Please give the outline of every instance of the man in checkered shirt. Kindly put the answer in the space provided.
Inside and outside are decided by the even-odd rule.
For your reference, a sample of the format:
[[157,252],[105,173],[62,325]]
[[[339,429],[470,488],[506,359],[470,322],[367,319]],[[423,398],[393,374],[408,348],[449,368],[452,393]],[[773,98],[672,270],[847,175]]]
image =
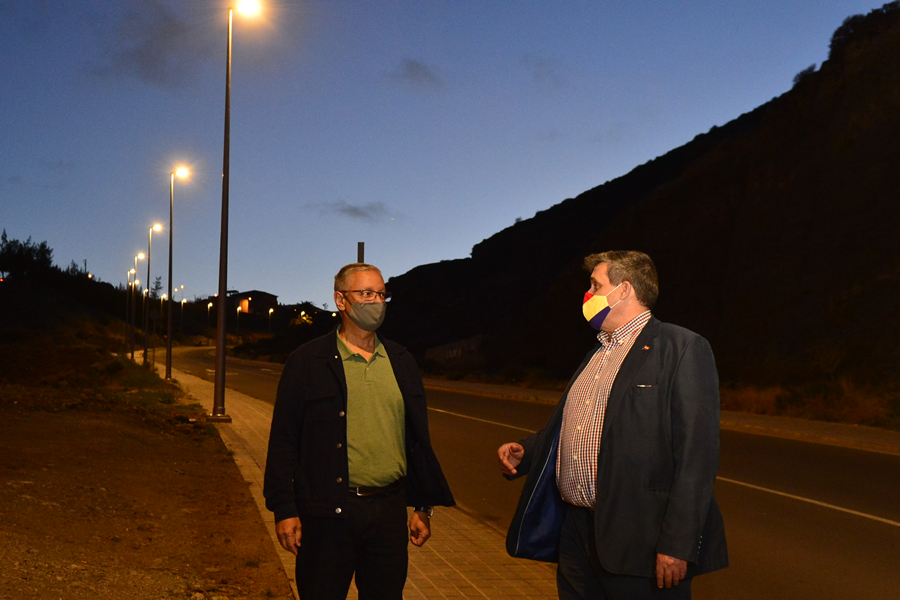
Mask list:
[[692,577],[728,566],[723,520],[712,491],[719,459],[719,411],[718,378],[712,351],[706,339],[683,328],[661,322],[650,314],[658,294],[658,279],[653,261],[643,252],[615,251],[587,256],[584,265],[590,274],[590,289],[585,295],[583,312],[590,325],[599,330],[598,343],[583,360],[546,427],[519,442],[504,444],[498,451],[501,470],[508,478],[529,475],[506,541],[510,555],[558,563],[557,580],[560,599],[599,599],[690,598]]

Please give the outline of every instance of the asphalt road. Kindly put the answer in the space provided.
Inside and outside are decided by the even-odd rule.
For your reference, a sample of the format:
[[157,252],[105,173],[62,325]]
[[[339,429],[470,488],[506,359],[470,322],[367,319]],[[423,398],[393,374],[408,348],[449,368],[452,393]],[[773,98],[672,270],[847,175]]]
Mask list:
[[[732,567],[697,579],[694,584],[695,597],[746,600],[900,599],[896,576],[900,552],[900,457],[818,444],[722,430],[721,460],[716,492],[725,519]],[[433,444],[460,506],[502,531],[509,525],[523,481],[508,482],[499,475],[495,449],[502,443],[516,440],[543,426],[553,408],[547,405],[429,389],[429,415]],[[227,387],[273,403],[281,366],[228,360]],[[173,358],[174,368],[212,381],[213,360],[209,349],[182,349]]]

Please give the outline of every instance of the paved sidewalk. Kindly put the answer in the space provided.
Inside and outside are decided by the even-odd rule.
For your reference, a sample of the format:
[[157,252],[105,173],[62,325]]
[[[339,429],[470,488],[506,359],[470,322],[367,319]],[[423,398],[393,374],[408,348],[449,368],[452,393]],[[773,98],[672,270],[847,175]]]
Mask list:
[[[404,593],[405,600],[460,599],[556,599],[555,566],[531,561],[511,558],[506,554],[504,534],[468,514],[463,507],[445,508],[437,507],[433,520],[433,536],[422,549],[410,546],[409,578]],[[234,459],[247,482],[296,594],[294,579],[294,556],[281,549],[275,536],[272,514],[265,508],[262,490],[269,430],[273,405],[227,388],[225,401],[226,413],[233,418],[231,424],[215,424],[228,449],[234,452]],[[213,383],[172,369],[172,376],[190,396],[203,406],[212,407]],[[347,598],[357,599],[355,585]]]

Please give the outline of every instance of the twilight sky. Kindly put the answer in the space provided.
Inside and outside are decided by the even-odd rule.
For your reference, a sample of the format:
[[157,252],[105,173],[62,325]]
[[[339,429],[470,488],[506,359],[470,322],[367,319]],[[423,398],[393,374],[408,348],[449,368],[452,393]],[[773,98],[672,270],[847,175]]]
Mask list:
[[[511,224],[620,175],[789,90],[796,72],[826,60],[830,36],[846,17],[882,6],[883,0],[634,1],[421,0],[262,0],[263,14],[252,19],[235,14],[232,95],[229,289],[269,291],[285,304],[305,300],[332,305],[332,276],[342,264],[355,261],[358,240],[366,242],[366,257],[390,278],[421,264],[468,256],[472,246]],[[211,296],[217,290],[223,133],[227,0],[0,0],[0,226],[13,238],[48,242],[60,267],[75,261],[106,282],[123,283],[137,251],[147,252],[148,227],[160,221],[167,229],[153,237],[152,276],[166,277],[170,172],[181,163],[191,167],[192,178],[175,182],[174,286],[184,285],[186,298]],[[139,264],[139,278],[144,284],[146,263]]]

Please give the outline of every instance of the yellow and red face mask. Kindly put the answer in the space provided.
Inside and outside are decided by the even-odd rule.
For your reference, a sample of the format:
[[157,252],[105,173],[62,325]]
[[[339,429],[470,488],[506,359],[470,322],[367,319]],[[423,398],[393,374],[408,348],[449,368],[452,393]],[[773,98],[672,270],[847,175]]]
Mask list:
[[[596,295],[586,292],[585,294],[582,308],[584,317],[593,328],[600,331],[603,323],[613,307],[618,304],[621,300],[614,305],[610,306],[607,299],[609,295]],[[620,282],[610,293],[622,285]]]

